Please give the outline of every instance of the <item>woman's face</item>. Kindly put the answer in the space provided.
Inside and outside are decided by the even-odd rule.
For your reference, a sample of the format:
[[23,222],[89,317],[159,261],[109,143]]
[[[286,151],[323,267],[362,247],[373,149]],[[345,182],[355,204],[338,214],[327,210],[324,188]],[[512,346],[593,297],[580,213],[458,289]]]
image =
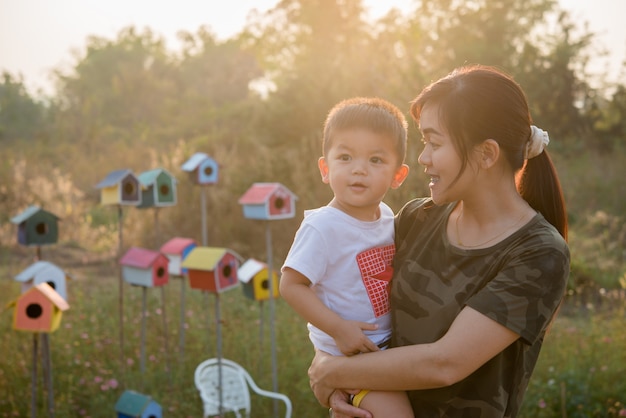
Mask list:
[[472,170],[468,164],[462,176],[458,177],[462,167],[462,161],[445,127],[440,124],[439,111],[439,106],[435,104],[431,105],[427,103],[422,109],[419,122],[424,148],[417,161],[425,167],[425,172],[430,178],[429,186],[432,199],[437,204],[441,204],[461,200],[464,189],[464,185],[469,186],[467,176]]

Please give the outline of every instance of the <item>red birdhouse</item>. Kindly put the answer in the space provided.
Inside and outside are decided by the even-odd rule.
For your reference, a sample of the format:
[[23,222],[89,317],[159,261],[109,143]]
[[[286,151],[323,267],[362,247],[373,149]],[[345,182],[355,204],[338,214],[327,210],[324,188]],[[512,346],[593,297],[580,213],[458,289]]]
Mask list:
[[233,252],[225,248],[203,247],[195,247],[182,262],[182,267],[187,269],[189,279],[190,287],[194,289],[203,290],[215,293],[219,293],[232,288],[238,285],[237,271],[239,263],[238,259]]
[[120,265],[122,265],[122,275],[125,281],[134,285],[149,287],[155,287],[162,286],[168,283],[169,279],[168,264],[168,257],[159,252],[141,248],[131,247],[120,260]]

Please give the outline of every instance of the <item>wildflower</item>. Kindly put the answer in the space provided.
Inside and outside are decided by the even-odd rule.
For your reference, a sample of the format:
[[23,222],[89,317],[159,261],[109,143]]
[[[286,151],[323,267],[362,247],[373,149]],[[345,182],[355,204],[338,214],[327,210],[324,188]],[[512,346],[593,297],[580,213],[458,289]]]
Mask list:
[[132,366],[134,364],[134,360],[131,358],[127,358],[126,362],[128,366]]
[[544,399],[540,399],[538,403],[538,407],[542,409],[546,408],[547,405]]
[[95,376],[94,378],[94,382],[97,383],[101,383],[103,380],[103,378],[99,376]]
[[119,384],[117,380],[115,379],[111,379],[108,381],[108,385],[111,389],[115,389],[117,388]]
[[619,412],[619,416],[622,417],[626,417],[626,408],[622,408]]

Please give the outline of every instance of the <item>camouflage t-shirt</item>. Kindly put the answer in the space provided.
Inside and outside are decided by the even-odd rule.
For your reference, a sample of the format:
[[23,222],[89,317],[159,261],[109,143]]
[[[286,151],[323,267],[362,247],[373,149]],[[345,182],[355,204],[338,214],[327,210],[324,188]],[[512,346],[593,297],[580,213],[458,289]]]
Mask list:
[[446,236],[447,219],[455,204],[436,206],[429,198],[412,200],[398,213],[396,221],[396,255],[394,261],[395,274],[391,284],[392,346],[400,346],[434,342],[444,335],[452,322],[464,306],[468,306],[503,325],[522,337],[462,381],[444,388],[412,391],[409,394],[416,417],[514,417],[518,414],[529,379],[536,363],[546,330],[564,294],[569,272],[569,251],[566,243],[559,233],[539,214],[514,234],[490,248],[466,250],[451,245]]

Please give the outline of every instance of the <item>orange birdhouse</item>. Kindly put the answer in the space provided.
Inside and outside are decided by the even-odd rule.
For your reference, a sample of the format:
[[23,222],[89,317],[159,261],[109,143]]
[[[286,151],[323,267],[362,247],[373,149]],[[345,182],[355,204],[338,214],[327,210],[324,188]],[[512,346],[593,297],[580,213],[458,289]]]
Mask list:
[[205,247],[199,247],[194,248],[182,262],[182,267],[187,269],[187,273],[189,278],[190,287],[194,289],[205,290],[214,293],[219,293],[232,288],[238,285],[237,271],[239,262],[235,254],[231,251],[225,248]]
[[62,312],[68,310],[69,306],[65,300],[47,283],[41,283],[32,287],[20,296],[17,300],[11,304],[15,306],[14,313],[13,329],[22,331],[50,333],[58,329],[62,316]]

